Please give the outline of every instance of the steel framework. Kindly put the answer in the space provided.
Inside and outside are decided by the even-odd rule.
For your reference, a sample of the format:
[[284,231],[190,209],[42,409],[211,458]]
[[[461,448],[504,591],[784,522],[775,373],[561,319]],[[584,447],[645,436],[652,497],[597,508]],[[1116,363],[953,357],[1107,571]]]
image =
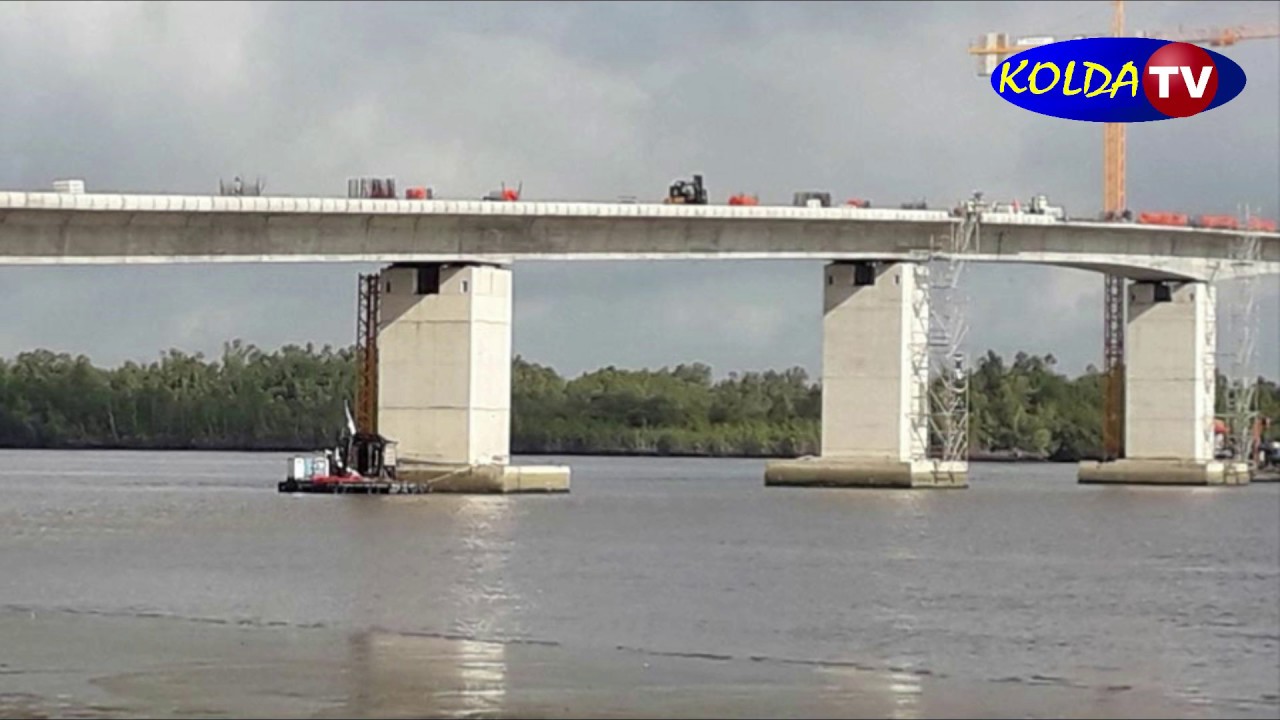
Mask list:
[[[1216,398],[1216,387],[1218,372],[1217,347],[1218,349],[1218,326],[1216,310],[1217,287],[1212,283],[1206,283],[1202,290],[1207,296],[1209,307],[1215,309],[1206,314],[1204,332],[1200,335],[1201,350],[1199,354],[1203,359],[1200,369],[1201,374],[1202,390],[1206,397]],[[1215,429],[1213,420],[1216,416],[1215,407],[1206,409],[1207,414],[1201,427],[1202,439],[1206,447],[1214,449]]]
[[359,275],[357,319],[357,374],[356,423],[358,433],[377,434],[378,384],[378,356],[377,337],[380,319],[380,274]]
[[914,462],[924,462],[932,457],[932,406],[930,394],[930,304],[930,268],[927,260],[912,265],[911,325],[909,329],[908,342],[911,376],[903,380],[910,383],[910,459]]
[[918,326],[912,356],[918,390],[914,402],[919,417],[911,425],[919,437],[915,445],[926,457],[947,463],[967,461],[969,453],[969,370],[964,348],[968,330],[967,317],[968,299],[960,284],[965,254],[978,243],[981,211],[985,208],[979,192],[966,204],[964,219],[941,244],[934,243],[928,262],[915,264],[916,292],[913,310]]
[[[1225,414],[1231,441],[1236,453],[1234,460],[1248,462],[1251,467],[1256,463],[1256,450],[1253,446],[1253,434],[1258,413],[1256,387],[1258,374],[1255,355],[1258,324],[1256,279],[1250,274],[1243,274],[1227,294],[1225,340],[1222,345],[1228,348],[1221,364],[1226,370],[1224,376],[1226,387]],[[1235,239],[1232,250],[1232,263],[1236,265],[1249,265],[1259,261],[1261,246],[1257,233],[1246,231]],[[1242,211],[1242,228],[1249,228],[1250,213],[1247,208]]]
[[[1103,441],[1104,459],[1112,460],[1124,457],[1125,371],[1124,365],[1126,280],[1121,276],[1109,274],[1104,278],[1104,400]],[[1103,210],[1106,217],[1116,218],[1126,210],[1126,126],[1121,123],[1106,123],[1103,128],[1104,142],[1104,187]],[[1119,0],[1113,0],[1112,37],[1124,36],[1124,4]]]
[[1107,274],[1104,283],[1104,399],[1103,438],[1105,460],[1114,460],[1124,456],[1125,373],[1124,363],[1125,345],[1126,283],[1124,277]]

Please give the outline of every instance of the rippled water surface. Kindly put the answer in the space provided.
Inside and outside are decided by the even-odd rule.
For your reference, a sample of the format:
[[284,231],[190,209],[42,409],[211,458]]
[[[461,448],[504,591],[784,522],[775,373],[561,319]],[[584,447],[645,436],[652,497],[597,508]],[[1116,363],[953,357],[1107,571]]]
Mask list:
[[1073,465],[975,465],[969,490],[899,491],[764,488],[762,461],[563,458],[529,460],[572,465],[573,492],[558,496],[335,497],[278,495],[285,455],[243,454],[0,451],[0,714],[587,715],[1071,715],[1280,716],[1280,484],[1227,488],[1113,488],[1076,485]]

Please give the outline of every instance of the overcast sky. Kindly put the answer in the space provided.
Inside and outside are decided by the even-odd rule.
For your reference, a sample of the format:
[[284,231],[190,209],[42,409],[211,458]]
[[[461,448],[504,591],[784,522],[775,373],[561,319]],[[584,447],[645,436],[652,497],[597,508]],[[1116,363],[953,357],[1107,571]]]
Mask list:
[[[478,197],[502,182],[523,181],[526,198],[661,198],[674,178],[703,173],[715,202],[741,190],[782,205],[798,189],[817,188],[887,204],[922,198],[948,205],[976,189],[1007,200],[1044,192],[1074,215],[1091,215],[1101,206],[1101,126],[1029,114],[996,97],[965,49],[982,31],[1045,34],[1102,33],[1109,27],[1110,2],[1055,3],[431,3],[97,4],[14,2],[0,4],[0,189],[48,189],[56,177],[84,177],[90,191],[215,193],[219,177],[264,175],[271,193],[345,196],[346,177],[373,173],[433,187],[441,196]],[[571,375],[601,366],[650,367],[703,360],[718,372],[801,365],[817,374],[821,347],[821,263],[820,262],[523,263],[515,271],[515,352]],[[214,354],[235,336],[271,349],[285,343],[350,344],[354,339],[355,281],[361,265],[203,266],[0,268],[0,357],[39,347],[89,355],[99,365],[154,358],[167,347]],[[1219,49],[1246,69],[1248,86],[1233,102],[1198,117],[1130,126],[1128,191],[1130,208],[1232,213],[1243,203],[1280,216],[1280,41],[1271,38]],[[1101,361],[1102,276],[1075,270],[994,265],[971,269],[970,350],[1052,352],[1072,374]],[[1127,15],[1132,30],[1280,21],[1277,2],[1130,2]],[[1280,376],[1280,277],[1262,282],[1259,371]]]

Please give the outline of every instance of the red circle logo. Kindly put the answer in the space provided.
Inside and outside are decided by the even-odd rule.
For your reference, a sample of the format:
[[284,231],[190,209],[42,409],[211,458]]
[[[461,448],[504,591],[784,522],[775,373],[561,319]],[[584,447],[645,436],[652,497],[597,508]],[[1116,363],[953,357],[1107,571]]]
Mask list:
[[1203,112],[1214,99],[1218,85],[1218,68],[1209,54],[1201,48],[1187,43],[1169,43],[1157,50],[1151,55],[1142,71],[1142,86],[1148,102],[1158,111],[1170,117],[1187,117]]

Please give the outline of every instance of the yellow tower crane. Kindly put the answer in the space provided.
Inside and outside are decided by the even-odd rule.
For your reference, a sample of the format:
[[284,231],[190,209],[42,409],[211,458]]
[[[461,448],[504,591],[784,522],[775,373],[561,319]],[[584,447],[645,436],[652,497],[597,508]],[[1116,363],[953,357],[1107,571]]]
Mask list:
[[[1104,370],[1105,374],[1103,444],[1105,459],[1116,459],[1124,455],[1124,324],[1125,298],[1123,277],[1107,274],[1104,286]],[[1126,208],[1126,125],[1122,123],[1105,123],[1103,129],[1104,161],[1103,205],[1104,217],[1116,219]],[[1135,33],[1135,37],[1148,37],[1179,42],[1207,44],[1212,47],[1229,46],[1244,40],[1280,37],[1280,25],[1270,24]],[[980,76],[989,77],[999,63],[1012,55],[1032,47],[1058,41],[1052,36],[1021,37],[1010,40],[1006,34],[988,33],[968,52],[980,58]],[[1113,13],[1110,34],[1116,38],[1124,35],[1124,0],[1112,0]],[[1076,35],[1072,39],[1094,36]]]

